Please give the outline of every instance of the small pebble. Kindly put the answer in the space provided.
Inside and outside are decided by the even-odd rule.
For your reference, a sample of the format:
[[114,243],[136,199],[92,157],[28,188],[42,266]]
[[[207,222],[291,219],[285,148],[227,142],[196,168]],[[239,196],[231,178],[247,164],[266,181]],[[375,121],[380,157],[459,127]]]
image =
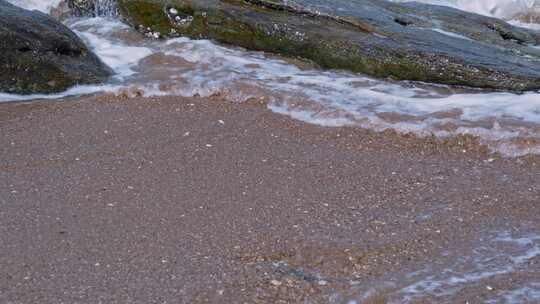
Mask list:
[[281,286],[282,284],[280,281],[276,280],[271,280],[270,283],[275,286]]

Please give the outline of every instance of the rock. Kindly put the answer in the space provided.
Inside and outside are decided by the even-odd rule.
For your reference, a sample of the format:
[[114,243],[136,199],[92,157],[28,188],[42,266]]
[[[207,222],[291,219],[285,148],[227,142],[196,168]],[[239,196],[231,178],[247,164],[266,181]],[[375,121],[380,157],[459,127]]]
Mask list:
[[95,2],[92,0],[68,0],[68,5],[71,11],[72,15],[79,16],[95,16]]
[[3,0],[0,1],[0,91],[19,94],[44,93],[60,92],[74,85],[97,83],[104,81],[113,73],[103,62],[86,47],[80,38],[66,27],[51,17],[38,11],[28,11],[10,4]]
[[51,8],[49,15],[53,17],[54,19],[62,21],[72,17],[72,13],[68,3],[66,1],[62,1],[55,7]]
[[116,0],[67,0],[68,5],[71,10],[72,14],[76,16],[88,16],[92,17],[101,16],[117,16]]
[[383,0],[298,0],[294,1],[278,0],[118,0],[120,13],[134,26],[142,32],[160,33],[162,37],[181,36],[210,39],[254,50],[264,51],[311,60],[323,68],[348,70],[378,77],[495,89],[519,91],[540,89],[540,50],[529,46],[540,44],[540,35],[532,31],[515,27],[501,20],[464,12],[452,8],[418,3],[396,3]]
[[525,13],[515,16],[515,20],[516,19],[522,22],[527,23],[536,24],[540,24],[540,11],[531,11],[533,12],[529,12]]

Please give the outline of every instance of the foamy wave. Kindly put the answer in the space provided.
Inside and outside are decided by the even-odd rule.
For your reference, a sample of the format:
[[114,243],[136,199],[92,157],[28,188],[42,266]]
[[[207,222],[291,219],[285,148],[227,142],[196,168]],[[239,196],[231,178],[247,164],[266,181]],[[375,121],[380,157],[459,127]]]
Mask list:
[[462,10],[488,16],[500,18],[511,18],[521,13],[531,12],[531,10],[540,9],[540,0],[390,0],[396,2],[413,2],[413,1],[431,4],[449,6]]
[[433,264],[427,264],[424,268],[412,271],[405,276],[400,275],[400,281],[392,280],[392,274],[388,275],[390,280],[375,284],[349,303],[357,303],[369,302],[369,299],[382,295],[390,303],[455,303],[456,299],[467,298],[468,291],[483,291],[483,303],[535,303],[540,300],[540,282],[535,282],[532,278],[537,277],[532,261],[540,257],[540,235],[533,233],[516,234],[516,232],[504,231],[475,241],[458,249],[449,248],[447,252],[443,252]]
[[7,2],[9,2],[17,6],[30,10],[38,10],[45,13],[49,13],[52,9],[58,7],[58,5],[64,0],[7,0]]
[[331,126],[354,125],[379,131],[390,129],[405,133],[411,132],[420,136],[434,136],[444,137],[466,134],[474,135],[493,150],[508,156],[518,156],[526,154],[540,154],[540,93],[529,92],[524,94],[468,92],[458,88],[425,84],[379,80],[353,73],[317,70],[307,66],[303,68],[280,59],[256,52],[249,52],[242,49],[220,46],[210,41],[179,38],[166,41],[145,39],[120,21],[108,18],[69,20],[68,25],[89,44],[101,59],[116,71],[116,75],[108,84],[101,86],[79,86],[60,94],[21,96],[1,94],[0,101],[52,98],[103,91],[118,94],[130,92],[138,96],[159,96],[168,95],[205,97],[216,95],[228,100],[241,102],[252,99],[265,100],[271,109],[307,122]]
[[471,255],[464,256],[452,266],[454,267],[444,269],[436,274],[430,275],[401,289],[399,292],[401,298],[407,302],[417,299],[428,297],[439,298],[451,297],[465,287],[479,284],[483,281],[492,278],[512,273],[518,271],[527,262],[540,255],[540,236],[536,235],[514,238],[509,233],[505,232],[500,235],[488,241],[488,245],[477,248],[475,248]]
[[[103,62],[113,69],[116,73],[115,77],[122,79],[137,73],[135,69],[141,60],[153,54],[155,52],[149,48],[141,46],[131,46],[124,43],[119,38],[115,38],[112,34],[122,31],[130,31],[130,27],[116,19],[106,18],[94,18],[90,19],[83,19],[69,24],[72,29],[85,41],[100,58]],[[100,22],[100,26],[96,26],[96,22]]]

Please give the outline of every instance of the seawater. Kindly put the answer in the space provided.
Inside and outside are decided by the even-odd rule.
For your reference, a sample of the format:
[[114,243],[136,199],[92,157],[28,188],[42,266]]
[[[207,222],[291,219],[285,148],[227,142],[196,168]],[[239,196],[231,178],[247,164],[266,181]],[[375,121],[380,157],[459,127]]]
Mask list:
[[540,235],[531,232],[502,230],[497,232],[484,234],[471,243],[458,248],[450,248],[444,252],[433,262],[427,263],[422,267],[397,276],[390,274],[379,282],[375,282],[363,292],[351,298],[349,303],[356,304],[367,302],[378,295],[384,295],[387,302],[392,304],[407,303],[456,303],[456,298],[461,297],[466,299],[470,290],[484,290],[483,299],[474,303],[485,303],[489,304],[504,303],[540,303],[540,278],[538,274],[539,268],[535,262],[540,256]]
[[[540,92],[531,92],[523,94],[501,93],[492,93],[476,90],[467,90],[446,86],[379,80],[363,75],[337,71],[323,71],[301,64],[295,64],[285,59],[258,52],[252,52],[237,48],[220,46],[211,41],[182,38],[167,40],[152,40],[146,39],[117,19],[108,17],[70,19],[64,22],[81,37],[97,54],[102,60],[116,71],[116,75],[106,84],[79,86],[59,94],[25,96],[0,93],[0,101],[43,99],[57,99],[67,96],[101,92],[150,96],[176,95],[181,96],[218,96],[236,102],[243,102],[252,99],[265,100],[272,110],[307,122],[330,126],[352,125],[380,131],[390,129],[405,133],[411,132],[420,136],[452,137],[457,135],[470,134],[476,136],[493,150],[512,157],[528,154],[540,154]],[[496,16],[498,11],[512,3],[521,10],[534,9],[537,2],[528,0],[466,1],[429,1]],[[59,0],[8,0],[17,5],[46,12],[58,4]],[[453,35],[457,43],[466,38],[455,34],[432,29],[446,35]]]

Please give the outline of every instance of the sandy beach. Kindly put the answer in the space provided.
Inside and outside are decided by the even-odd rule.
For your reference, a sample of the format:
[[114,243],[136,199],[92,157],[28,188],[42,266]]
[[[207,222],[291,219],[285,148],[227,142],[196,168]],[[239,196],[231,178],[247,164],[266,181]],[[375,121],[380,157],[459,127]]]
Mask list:
[[503,298],[515,291],[540,282],[540,208],[540,162],[538,158],[505,159],[489,154],[472,139],[463,137],[450,140],[420,139],[391,132],[380,133],[354,128],[330,128],[306,124],[271,112],[261,103],[234,104],[215,98],[123,98],[107,95],[57,101],[0,104],[0,303],[445,303],[482,303]]

